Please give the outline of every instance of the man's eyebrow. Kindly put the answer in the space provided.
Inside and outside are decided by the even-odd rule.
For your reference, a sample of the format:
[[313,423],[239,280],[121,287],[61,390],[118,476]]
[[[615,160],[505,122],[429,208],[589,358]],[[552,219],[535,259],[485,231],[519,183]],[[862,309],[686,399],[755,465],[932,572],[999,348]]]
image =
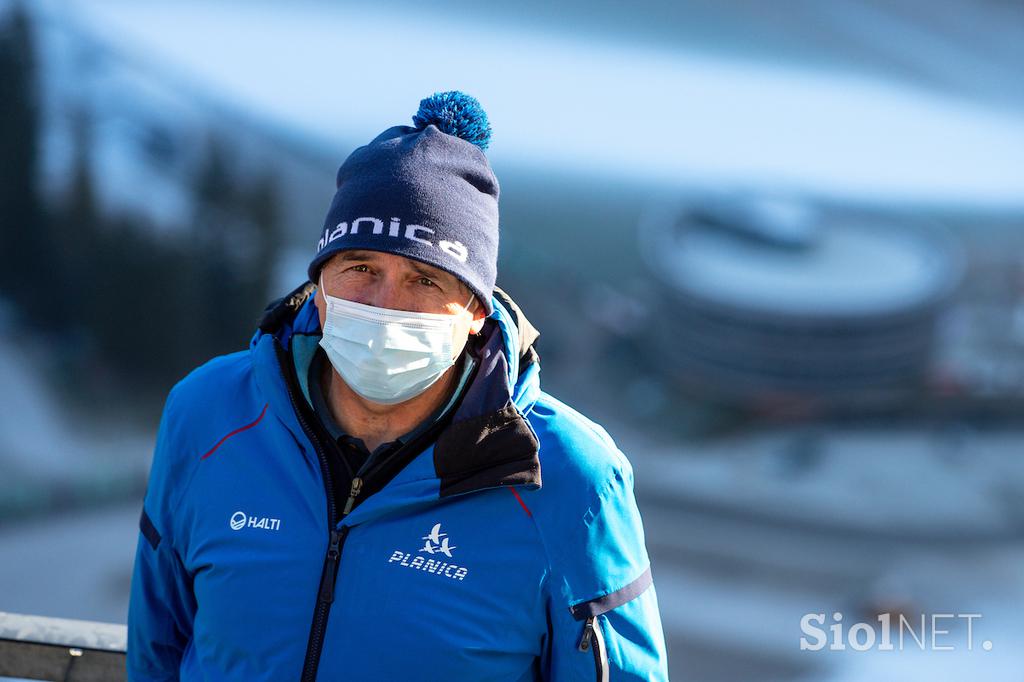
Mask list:
[[353,260],[371,260],[378,257],[378,252],[370,250],[346,250],[339,253],[337,258],[338,262],[345,262]]
[[410,267],[421,275],[436,279],[441,279],[446,276],[451,276],[450,274],[444,271],[414,260],[410,260]]

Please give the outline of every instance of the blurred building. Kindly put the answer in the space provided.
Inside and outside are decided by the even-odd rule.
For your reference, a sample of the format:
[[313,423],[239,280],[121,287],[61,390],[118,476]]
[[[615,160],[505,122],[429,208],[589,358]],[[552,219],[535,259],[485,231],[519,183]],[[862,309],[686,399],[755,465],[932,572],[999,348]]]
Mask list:
[[820,207],[807,200],[743,195],[692,200],[649,214],[639,236],[652,273],[662,283],[664,295],[654,342],[676,380],[699,399],[752,406],[806,401],[823,407],[902,403],[924,390],[933,367],[939,317],[946,310],[964,269],[960,251],[945,232],[934,226],[929,231],[912,219]]

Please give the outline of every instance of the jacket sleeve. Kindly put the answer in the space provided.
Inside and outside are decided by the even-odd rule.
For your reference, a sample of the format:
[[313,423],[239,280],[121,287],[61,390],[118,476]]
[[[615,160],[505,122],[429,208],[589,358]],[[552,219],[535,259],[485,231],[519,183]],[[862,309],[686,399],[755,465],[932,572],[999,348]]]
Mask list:
[[172,392],[165,406],[159,429],[145,497],[140,516],[140,529],[131,584],[128,615],[127,674],[129,682],[178,680],[181,661],[191,636],[195,605],[191,578],[173,544],[170,511],[175,509],[174,486],[183,483],[180,479],[185,473],[175,461],[178,449],[176,419]]
[[573,680],[664,682],[668,680],[666,650],[657,597],[645,544],[641,518],[634,499],[632,469],[624,456],[583,515],[582,531],[562,537],[552,559],[552,572],[547,581],[549,637],[541,663],[544,678],[558,682]]

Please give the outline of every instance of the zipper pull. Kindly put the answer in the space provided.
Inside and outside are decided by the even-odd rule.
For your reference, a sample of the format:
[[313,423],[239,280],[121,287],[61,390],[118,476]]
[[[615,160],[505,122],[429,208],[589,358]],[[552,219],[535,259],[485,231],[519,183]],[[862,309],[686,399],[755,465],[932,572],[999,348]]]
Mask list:
[[346,503],[341,516],[347,515],[351,510],[354,504],[356,498],[361,490],[363,480],[359,477],[354,477],[351,484],[350,495]]
[[585,622],[583,633],[578,646],[578,651],[586,651],[590,649],[592,639],[594,635],[594,616],[589,616]]
[[336,572],[340,555],[340,551],[341,533],[336,529],[331,531],[327,557],[325,564],[323,581],[321,586],[320,601],[328,603],[332,603],[334,599],[334,583],[336,579]]

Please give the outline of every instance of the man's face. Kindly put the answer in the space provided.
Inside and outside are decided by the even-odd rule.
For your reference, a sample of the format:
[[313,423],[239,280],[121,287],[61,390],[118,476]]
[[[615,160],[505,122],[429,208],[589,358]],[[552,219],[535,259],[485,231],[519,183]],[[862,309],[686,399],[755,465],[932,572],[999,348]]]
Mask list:
[[[416,312],[452,314],[456,316],[453,334],[453,357],[459,357],[469,334],[479,332],[487,315],[484,308],[469,289],[457,278],[449,273],[416,260],[393,254],[368,250],[352,249],[339,252],[322,267],[322,285],[327,294],[359,303],[384,308]],[[326,316],[326,301],[319,289],[315,300],[322,326]],[[468,311],[464,307],[472,296]]]

